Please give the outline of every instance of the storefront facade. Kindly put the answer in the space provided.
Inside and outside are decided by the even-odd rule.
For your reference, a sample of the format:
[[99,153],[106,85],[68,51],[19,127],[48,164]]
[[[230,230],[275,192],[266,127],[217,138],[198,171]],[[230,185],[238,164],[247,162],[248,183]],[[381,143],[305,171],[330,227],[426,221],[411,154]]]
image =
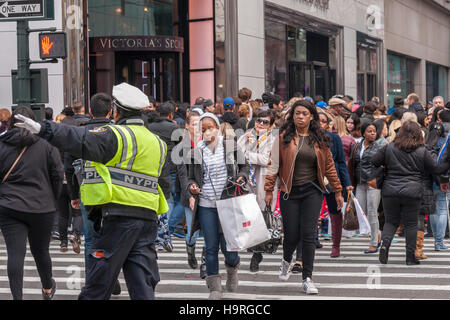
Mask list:
[[442,96],[447,102],[450,98],[450,4],[447,0],[390,0],[385,2],[385,44],[387,51],[386,77],[387,99],[391,106],[396,95],[406,98],[409,93],[414,92],[418,94],[422,103],[427,103],[437,96]]
[[111,94],[113,86],[125,81],[140,88],[148,95],[161,102],[169,100],[192,103],[199,96],[215,100],[217,91],[224,90],[225,86],[222,82],[216,85],[225,75],[224,65],[225,45],[224,11],[227,3],[222,0],[136,0],[131,1],[117,0],[71,0],[63,5],[64,30],[68,33],[68,46],[70,54],[65,63],[65,99],[67,105],[71,105],[74,101],[81,100],[89,105],[89,97],[99,92],[105,92]]
[[[239,87],[247,86],[255,89],[255,95],[259,96],[264,92],[275,92],[286,100],[298,93],[312,97],[320,95],[327,99],[336,94],[348,94],[356,99],[371,95],[384,97],[384,22],[384,1],[380,0],[353,1],[349,0],[338,1],[274,0],[269,1],[250,0],[238,2]],[[247,54],[249,50],[253,51],[251,55]]]

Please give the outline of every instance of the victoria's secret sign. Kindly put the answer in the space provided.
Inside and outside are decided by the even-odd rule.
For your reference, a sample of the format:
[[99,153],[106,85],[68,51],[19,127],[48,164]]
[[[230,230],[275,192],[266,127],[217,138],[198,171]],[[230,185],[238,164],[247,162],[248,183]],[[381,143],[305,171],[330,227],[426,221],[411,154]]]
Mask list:
[[179,37],[165,36],[126,36],[120,37],[95,37],[91,38],[91,50],[95,52],[116,51],[161,51],[184,52],[184,39]]

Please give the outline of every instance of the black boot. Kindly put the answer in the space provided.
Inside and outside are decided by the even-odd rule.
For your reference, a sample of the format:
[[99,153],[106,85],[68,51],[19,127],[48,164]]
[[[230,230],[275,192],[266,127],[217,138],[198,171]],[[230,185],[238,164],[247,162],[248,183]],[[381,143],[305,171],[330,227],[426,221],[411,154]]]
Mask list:
[[112,294],[113,295],[117,296],[121,294],[121,288],[119,280],[117,279],[115,283],[114,288]]
[[379,252],[379,260],[381,264],[386,264],[388,263],[388,259],[389,253],[390,243],[386,241],[383,241]]
[[187,244],[186,248],[188,256],[188,263],[190,267],[190,268],[195,269],[198,267],[198,263],[196,258],[195,255],[195,245],[191,246],[188,246]]
[[253,255],[250,264],[250,271],[255,273],[259,271],[259,265],[262,261],[263,260],[263,256],[262,253],[253,253]]
[[417,260],[414,252],[407,252],[406,257],[406,265],[408,266],[419,265],[420,263],[421,262]]
[[207,275],[206,272],[206,250],[207,249],[203,248],[202,253],[200,269],[200,275],[201,279],[205,279]]

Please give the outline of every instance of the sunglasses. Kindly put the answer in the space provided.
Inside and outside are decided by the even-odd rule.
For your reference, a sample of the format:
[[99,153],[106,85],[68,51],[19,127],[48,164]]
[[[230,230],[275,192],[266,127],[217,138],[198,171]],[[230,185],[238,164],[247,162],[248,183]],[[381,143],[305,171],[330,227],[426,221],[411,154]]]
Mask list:
[[270,121],[269,120],[265,120],[260,118],[259,117],[256,121],[261,124],[265,125],[269,125],[270,123]]

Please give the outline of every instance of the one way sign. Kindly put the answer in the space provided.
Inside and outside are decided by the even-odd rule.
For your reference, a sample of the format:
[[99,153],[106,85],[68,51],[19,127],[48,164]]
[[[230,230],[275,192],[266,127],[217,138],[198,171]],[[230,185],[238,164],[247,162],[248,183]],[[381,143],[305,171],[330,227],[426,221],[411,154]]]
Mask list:
[[22,0],[0,0],[0,21],[11,20],[40,19],[45,19],[44,0],[30,0],[26,1]]

